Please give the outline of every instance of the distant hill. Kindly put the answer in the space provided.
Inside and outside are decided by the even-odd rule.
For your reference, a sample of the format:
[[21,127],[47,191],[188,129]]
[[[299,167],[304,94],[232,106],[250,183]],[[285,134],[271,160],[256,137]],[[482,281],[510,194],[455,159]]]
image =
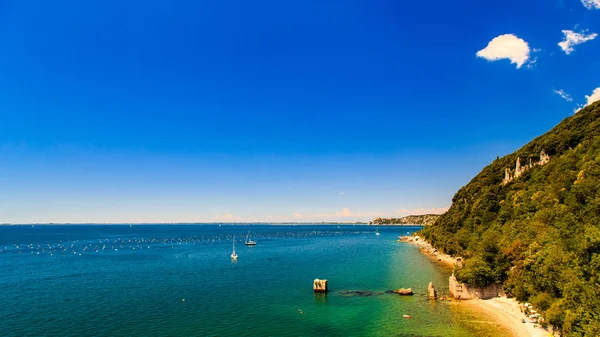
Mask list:
[[436,214],[427,214],[423,215],[411,215],[400,218],[377,218],[372,221],[372,224],[379,225],[419,225],[428,226],[433,224],[440,216]]
[[437,249],[466,259],[465,266],[455,271],[458,280],[477,285],[503,282],[505,291],[520,300],[530,302],[542,312],[548,322],[561,329],[564,336],[600,336],[600,101],[567,118],[547,133],[535,139],[515,152],[495,160],[455,194],[452,205],[432,226],[425,227],[421,234]]

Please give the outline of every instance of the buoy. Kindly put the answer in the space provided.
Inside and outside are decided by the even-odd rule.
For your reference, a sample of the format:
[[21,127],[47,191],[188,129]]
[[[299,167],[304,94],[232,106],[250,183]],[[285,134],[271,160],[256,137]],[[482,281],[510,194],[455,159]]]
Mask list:
[[181,302],[185,302],[185,299],[182,299]]
[[410,319],[412,317],[409,315],[405,315],[407,314],[403,315],[403,319],[404,318]]

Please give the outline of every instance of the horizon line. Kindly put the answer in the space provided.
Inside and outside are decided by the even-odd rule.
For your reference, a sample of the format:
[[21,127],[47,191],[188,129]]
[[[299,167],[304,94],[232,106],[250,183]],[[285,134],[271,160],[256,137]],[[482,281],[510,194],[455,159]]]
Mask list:
[[42,222],[20,223],[0,223],[0,225],[52,225],[102,225],[142,225],[165,224],[225,224],[229,225],[244,224],[368,224],[369,222],[360,221],[356,222],[346,222],[324,221],[309,221],[305,222],[291,221],[290,222],[284,221],[268,222],[270,221],[232,222],[210,222],[205,222]]
[[[342,225],[340,224],[349,225],[374,225],[367,222],[325,222],[320,222],[171,222],[173,223],[165,222],[143,222],[139,223],[123,222],[88,222],[50,223],[52,222],[44,223],[0,223],[0,226],[20,226],[39,225],[43,226],[52,225],[128,225],[258,225],[262,224],[273,225],[286,225],[288,224],[293,225],[297,224],[304,225]],[[376,225],[379,226],[424,226],[417,224],[386,224],[384,225]]]

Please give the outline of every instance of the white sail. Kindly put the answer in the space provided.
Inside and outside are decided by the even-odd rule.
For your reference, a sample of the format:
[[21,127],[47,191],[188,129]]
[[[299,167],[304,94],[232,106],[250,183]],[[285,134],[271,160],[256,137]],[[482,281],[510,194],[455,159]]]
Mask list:
[[253,246],[257,244],[256,243],[255,241],[249,239],[250,229],[247,234],[246,241],[245,240],[245,245],[249,246]]

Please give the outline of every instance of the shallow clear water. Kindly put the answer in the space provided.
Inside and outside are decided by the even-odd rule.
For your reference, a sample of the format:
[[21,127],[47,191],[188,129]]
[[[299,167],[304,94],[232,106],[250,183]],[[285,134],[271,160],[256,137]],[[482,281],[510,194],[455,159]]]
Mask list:
[[[347,225],[343,226],[197,225],[141,225],[127,226],[85,225],[39,226],[0,226],[0,336],[304,336],[317,335],[340,336],[468,336],[473,335],[457,322],[451,307],[443,302],[430,301],[424,296],[430,280],[443,292],[450,274],[421,253],[414,245],[396,242],[397,236],[418,230],[418,227],[380,227],[381,236],[375,236],[373,227]],[[315,278],[328,278],[330,291],[327,295],[313,295],[312,282]],[[383,292],[402,287],[411,287],[416,295],[409,298]],[[250,248],[242,244],[249,227],[258,245]],[[239,261],[231,262],[232,239],[235,234]],[[347,290],[368,290],[376,292],[373,296],[355,296]],[[412,319],[402,319],[403,314],[410,314]]]

